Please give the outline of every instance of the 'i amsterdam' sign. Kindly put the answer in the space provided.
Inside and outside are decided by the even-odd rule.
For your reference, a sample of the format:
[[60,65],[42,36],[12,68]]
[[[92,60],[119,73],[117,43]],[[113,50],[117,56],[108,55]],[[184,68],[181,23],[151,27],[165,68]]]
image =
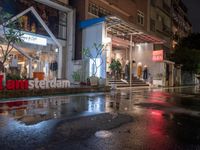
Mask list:
[[32,80],[7,80],[4,86],[3,81],[3,75],[0,75],[0,90],[6,89],[9,90],[19,90],[36,89],[41,89],[58,88],[65,88],[70,87],[70,82],[67,80],[55,80],[57,79],[51,80],[40,80],[36,79]]

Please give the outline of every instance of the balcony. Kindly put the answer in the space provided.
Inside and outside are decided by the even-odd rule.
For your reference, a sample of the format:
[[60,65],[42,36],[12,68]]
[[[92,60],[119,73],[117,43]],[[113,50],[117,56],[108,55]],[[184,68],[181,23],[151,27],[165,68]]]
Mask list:
[[50,0],[52,1],[59,4],[66,6],[67,6],[69,2],[67,1],[69,0]]
[[177,42],[180,38],[179,35],[175,34],[173,34],[173,40]]
[[163,23],[163,28],[162,28],[164,33],[166,33],[168,35],[172,34],[171,33],[171,29],[167,26],[164,24]]
[[162,7],[165,11],[166,13],[170,14],[171,10],[169,6],[167,6],[169,5],[164,2],[163,3],[163,6]]

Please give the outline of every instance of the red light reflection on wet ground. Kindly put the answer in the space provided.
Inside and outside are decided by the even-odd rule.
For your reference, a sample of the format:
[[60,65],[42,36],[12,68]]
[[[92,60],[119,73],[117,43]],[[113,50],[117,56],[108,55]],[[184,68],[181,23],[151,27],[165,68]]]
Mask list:
[[7,111],[16,110],[26,109],[28,104],[28,101],[26,101],[22,100],[22,102],[20,99],[19,101],[15,101],[3,102],[0,103],[0,113],[3,113]]
[[153,91],[155,92],[150,93],[149,98],[148,96],[147,101],[155,104],[158,104],[166,106],[171,106],[171,104],[165,101],[167,101],[170,97],[171,99],[171,95],[165,92],[157,91]]
[[166,127],[167,129],[166,125],[167,125],[166,121],[163,117],[163,111],[157,110],[148,110],[147,113],[148,124],[147,129],[147,136],[148,142],[152,142],[156,141],[160,144],[161,144],[166,142]]

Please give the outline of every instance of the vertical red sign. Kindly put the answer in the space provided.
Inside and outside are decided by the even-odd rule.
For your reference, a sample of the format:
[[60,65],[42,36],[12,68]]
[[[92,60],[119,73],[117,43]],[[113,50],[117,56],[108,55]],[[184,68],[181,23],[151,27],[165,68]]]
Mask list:
[[163,61],[163,50],[155,50],[154,52],[153,50],[152,57],[152,61],[156,62],[160,62]]

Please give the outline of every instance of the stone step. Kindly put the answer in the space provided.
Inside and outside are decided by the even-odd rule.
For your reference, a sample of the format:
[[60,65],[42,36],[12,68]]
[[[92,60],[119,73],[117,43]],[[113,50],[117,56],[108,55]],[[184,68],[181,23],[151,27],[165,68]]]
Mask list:
[[[148,84],[144,83],[137,84],[133,83],[132,86],[132,87],[137,86],[150,86]],[[113,84],[115,85],[118,87],[129,87],[131,85],[127,84]],[[111,86],[112,84],[108,84]]]
[[[116,81],[119,81],[124,82],[120,80],[107,80],[110,81],[114,81],[112,82]],[[134,79],[136,80],[131,80],[134,81],[142,81],[144,80]],[[129,81],[128,80],[128,82],[129,82]]]
[[[136,87],[145,86],[150,86],[147,84],[132,84],[132,87]],[[115,86],[120,87],[131,87],[128,85],[118,85],[118,84]]]
[[[108,81],[108,83],[125,83],[127,82],[119,81]],[[132,83],[146,83],[144,81],[138,80],[136,81],[132,81]],[[129,82],[128,81],[128,83],[129,83]]]
[[[124,82],[120,80],[118,80],[110,79],[109,81],[108,79],[108,83],[111,87],[112,84],[114,84],[118,87],[129,87],[130,86],[129,83]],[[132,79],[132,87],[139,86],[150,86],[143,81],[144,80],[140,80],[136,78],[135,77],[133,81]]]
[[[130,84],[131,83],[121,82],[107,82],[109,83],[113,83],[118,84],[122,83],[126,84]],[[131,82],[133,83],[137,83],[135,84],[140,83],[146,83],[141,81],[135,81],[137,82]]]

